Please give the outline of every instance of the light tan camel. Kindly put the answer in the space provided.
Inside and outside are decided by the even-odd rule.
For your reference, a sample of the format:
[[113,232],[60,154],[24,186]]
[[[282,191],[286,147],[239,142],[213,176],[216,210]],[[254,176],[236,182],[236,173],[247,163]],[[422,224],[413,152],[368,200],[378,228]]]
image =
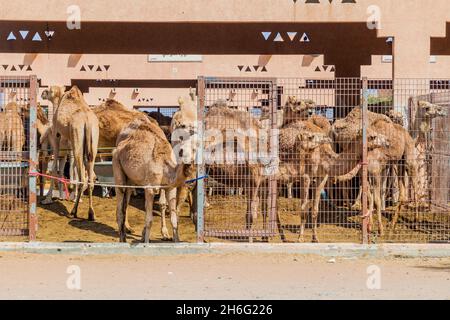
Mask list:
[[22,118],[22,108],[14,102],[11,102],[6,105],[0,113],[0,150],[5,151],[15,152],[19,152],[23,151],[23,147],[25,143],[25,133],[24,126]]
[[416,145],[418,156],[418,193],[418,197],[423,207],[427,206],[429,202],[427,199],[430,198],[430,194],[432,187],[430,184],[430,177],[432,176],[431,169],[431,157],[433,153],[432,136],[433,124],[433,120],[439,118],[447,116],[447,111],[445,107],[424,101],[418,101],[415,115],[411,124],[411,134],[416,140]]
[[[187,151],[188,148],[190,153],[182,155],[185,159],[185,163],[194,163],[194,161],[197,139],[196,135],[198,123],[197,122],[197,104],[195,96],[191,90],[190,97],[179,97],[178,102],[180,109],[173,115],[170,127],[171,144],[176,153],[180,146],[184,147],[183,151]],[[197,184],[193,183],[189,185],[183,184],[177,187],[176,202],[177,213],[179,214],[182,206],[185,201],[188,200],[191,218],[194,220],[196,219],[196,195],[192,194]],[[168,232],[165,219],[167,204],[166,194],[165,190],[161,190],[159,201],[161,213],[161,231],[163,239],[168,239]],[[192,175],[186,180],[192,180],[196,178],[196,171],[192,169]],[[190,149],[186,143],[187,140],[191,144]]]
[[[144,231],[142,235],[144,243],[148,243],[150,239],[150,232],[153,219],[153,202],[155,191],[161,186],[166,189],[173,230],[173,238],[175,242],[179,241],[176,204],[176,188],[185,183],[186,179],[190,176],[194,167],[190,164],[177,163],[177,158],[163,131],[156,123],[146,119],[136,119],[127,126],[120,134],[117,141],[117,147],[113,152],[113,168],[116,185],[156,186],[155,188],[145,189],[145,206],[146,210]],[[126,242],[125,222],[129,196],[132,189],[116,187],[117,199],[117,218],[120,241]]]
[[[41,106],[38,103],[37,110],[37,118],[36,123],[37,131],[39,134],[42,153],[42,159],[41,160],[43,172],[47,172],[48,164],[50,157],[50,151],[54,150],[56,144],[52,134],[52,124],[50,123]],[[71,179],[78,180],[77,176],[73,169],[73,158],[71,155],[70,144],[68,140],[62,137],[60,144],[60,152],[53,162],[53,166],[57,166],[58,170],[58,176],[63,176],[64,167],[68,157],[69,157],[71,163],[70,168],[70,175]],[[54,179],[50,179],[50,186],[47,194],[41,204],[49,204],[53,202],[53,191],[55,183]],[[59,199],[61,200],[65,199],[64,191],[62,183],[58,183],[59,189]],[[76,194],[72,193],[69,197],[73,200],[76,200]],[[42,176],[41,179],[45,179]]]
[[[371,188],[370,199],[370,204],[374,204],[377,210],[378,222],[378,233],[383,236],[384,228],[382,222],[382,191],[383,179],[386,179],[386,168],[394,163],[399,164],[399,176],[401,177],[399,185],[399,203],[396,215],[397,217],[399,209],[407,202],[406,177],[406,172],[412,181],[413,193],[415,201],[417,202],[417,196],[415,191],[417,188],[417,151],[415,147],[415,142],[406,129],[399,125],[391,122],[391,120],[387,121],[381,116],[378,121],[370,121],[370,129],[378,133],[385,135],[388,142],[388,147],[376,148],[368,152],[368,161],[369,183]],[[349,179],[355,177],[358,173],[362,166],[358,162],[353,171],[354,175],[348,175]],[[369,112],[369,118],[375,118],[378,116]],[[370,208],[369,212],[371,218],[371,210],[374,208]],[[358,159],[352,163],[360,161]],[[393,221],[396,221],[395,216]],[[418,218],[416,213],[416,219]]]
[[[89,203],[88,220],[95,221],[95,213],[92,201],[93,184],[95,179],[94,164],[97,152],[97,148],[99,137],[99,126],[98,119],[95,114],[89,107],[84,100],[81,91],[75,86],[65,93],[62,87],[53,86],[46,90],[42,93],[42,97],[52,102],[56,109],[54,110],[52,135],[55,142],[55,148],[54,153],[59,154],[61,137],[66,137],[70,142],[74,158],[74,164],[79,178],[84,190],[88,182],[89,197]],[[77,193],[77,196],[74,207],[70,214],[77,218],[78,207],[82,192]],[[53,175],[57,175],[57,169],[55,165],[53,170]],[[86,180],[86,168],[87,170],[88,181]]]

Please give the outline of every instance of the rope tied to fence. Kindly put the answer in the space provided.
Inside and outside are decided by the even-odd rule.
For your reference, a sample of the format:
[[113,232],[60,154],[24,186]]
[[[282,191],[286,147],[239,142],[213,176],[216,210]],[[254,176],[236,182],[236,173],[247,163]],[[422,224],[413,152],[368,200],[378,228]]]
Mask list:
[[65,197],[66,195],[66,200],[69,200],[70,198],[70,194],[68,188],[68,184],[72,183],[71,182],[70,180],[64,178],[58,177],[53,176],[37,172],[38,171],[31,171],[30,170],[29,175],[33,177],[38,177],[38,176],[46,178],[55,180],[59,182],[63,183],[64,187]]
[[[115,188],[119,188],[146,189],[156,189],[167,188],[169,185],[149,185],[145,186],[129,185],[122,185],[103,183],[90,183],[88,182],[84,183],[80,181],[67,179],[50,175],[45,174],[35,171],[29,171],[29,175],[34,177],[38,177],[38,176],[54,180],[63,183],[66,197],[67,201],[70,197],[70,194],[68,190],[68,184],[75,185],[82,185],[106,187]],[[205,175],[189,180],[185,181],[185,184],[191,184],[209,177]]]

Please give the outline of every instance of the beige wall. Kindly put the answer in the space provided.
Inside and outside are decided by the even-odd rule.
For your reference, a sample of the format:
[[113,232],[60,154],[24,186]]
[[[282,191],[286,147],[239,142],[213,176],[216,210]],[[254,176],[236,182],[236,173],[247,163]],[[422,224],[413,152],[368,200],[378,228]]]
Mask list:
[[[280,22],[362,22],[367,20],[369,15],[367,11],[370,5],[379,5],[381,16],[381,28],[378,33],[379,37],[394,36],[395,76],[399,78],[415,77],[420,78],[450,78],[450,57],[438,55],[436,64],[429,64],[430,48],[430,37],[444,37],[446,24],[450,19],[450,0],[357,0],[357,4],[341,4],[336,0],[331,4],[326,0],[322,0],[320,4],[305,4],[303,0],[298,0],[296,4],[289,0],[180,0],[176,1],[164,0],[135,0],[125,3],[121,0],[78,0],[40,1],[18,0],[12,1],[0,0],[0,20],[39,20],[58,21],[67,19],[67,8],[75,3],[80,6],[82,21],[203,21],[214,22],[218,21],[235,22],[265,21]],[[58,83],[68,85],[72,79],[193,79],[199,75],[234,76],[333,77],[331,72],[314,72],[315,68],[323,64],[323,55],[308,60],[301,56],[204,56],[203,63],[147,63],[147,55],[84,55],[80,56],[39,54],[35,56],[20,54],[0,54],[0,64],[22,64],[32,60],[33,71],[12,73],[1,69],[0,74],[37,74],[43,85]],[[377,78],[389,78],[392,73],[392,64],[381,63],[381,56],[372,56],[372,66],[362,66],[362,75]],[[184,93],[179,90],[173,94],[153,89],[144,89],[140,95],[153,98],[153,105],[164,105],[176,103],[175,95]],[[131,96],[132,88],[122,88],[117,90],[115,97],[130,106],[139,104]],[[110,89],[92,89],[86,96],[89,103],[97,104],[99,100],[110,95]],[[254,65],[262,63],[267,66],[268,73],[251,73],[239,72],[237,65]],[[111,64],[111,69],[107,72],[79,72],[83,64]],[[6,38],[5,31],[1,31],[0,37]]]

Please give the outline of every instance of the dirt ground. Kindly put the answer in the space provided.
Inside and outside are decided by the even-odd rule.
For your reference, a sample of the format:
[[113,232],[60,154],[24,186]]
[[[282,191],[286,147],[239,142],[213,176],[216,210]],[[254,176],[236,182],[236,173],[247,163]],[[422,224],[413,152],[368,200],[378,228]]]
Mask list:
[[[73,202],[56,200],[52,205],[38,205],[39,229],[37,235],[37,241],[56,242],[118,242],[115,212],[116,198],[106,199],[94,196],[94,207],[96,211],[96,222],[87,222],[87,196],[79,207],[79,219],[72,219],[67,217],[67,213],[72,209]],[[358,212],[351,212],[342,209],[323,206],[320,211],[318,232],[320,242],[360,242],[361,236],[361,219]],[[210,206],[206,209],[205,218],[205,229],[211,229],[245,229],[245,215],[246,201],[243,196],[216,196],[208,199]],[[422,214],[423,221],[420,228],[413,228],[410,222],[413,218],[413,213],[403,213],[396,232],[379,239],[374,233],[373,242],[424,242],[436,240],[450,240],[450,221],[434,225],[425,219],[438,219],[431,215]],[[291,200],[279,197],[278,202],[278,208],[283,232],[286,238],[285,242],[297,242],[299,228],[298,203],[297,199]],[[140,240],[144,219],[144,201],[143,196],[133,197],[128,211],[130,224],[134,229],[134,233],[129,236],[128,242],[136,242]],[[180,237],[182,242],[196,242],[196,237],[194,224],[189,216],[187,203],[185,204],[179,218]],[[154,222],[152,227],[151,240],[156,242],[161,241],[159,205],[155,204],[154,209]],[[248,241],[248,238],[216,238],[208,237],[206,241]],[[307,223],[304,240],[309,243],[312,233],[311,224]],[[255,229],[263,229],[261,214],[254,225]],[[281,238],[277,230],[275,236],[269,239],[270,242],[282,242]],[[387,226],[389,216],[385,216],[382,223]],[[20,238],[10,238],[9,241],[20,241]],[[166,218],[170,233],[170,219]],[[450,214],[446,213],[448,221]]]
[[[47,242],[118,242],[116,215],[116,198],[105,199],[99,196],[100,190],[96,190],[94,198],[94,207],[96,211],[96,222],[87,222],[87,197],[83,196],[84,200],[79,207],[79,220],[66,217],[73,207],[73,202],[56,200],[52,205],[41,205],[38,201],[38,221],[39,227],[36,240]],[[396,231],[391,234],[387,228],[384,237],[379,238],[376,232],[377,220],[374,216],[374,231],[372,237],[373,243],[388,242],[409,242],[413,243],[428,242],[450,242],[450,212],[440,212],[434,213],[420,212],[420,223],[414,223],[414,211],[402,211]],[[358,211],[352,211],[339,207],[332,206],[330,202],[322,201],[319,212],[318,225],[319,242],[346,242],[359,243],[361,239],[361,218]],[[247,201],[245,196],[233,195],[215,195],[208,198],[209,205],[205,210],[205,230],[245,230]],[[300,227],[299,208],[300,204],[298,199],[289,199],[282,197],[277,197],[277,207],[285,242],[298,242]],[[132,198],[128,212],[130,224],[134,228],[134,232],[129,236],[128,242],[136,242],[140,240],[144,221],[144,200],[142,194]],[[182,242],[196,242],[195,227],[189,215],[187,202],[182,209],[179,218],[179,231]],[[3,226],[27,226],[27,222],[23,213],[16,213],[2,206],[0,217]],[[158,202],[156,199],[154,209],[154,222],[152,228],[151,241],[161,241],[160,226],[161,221]],[[243,237],[230,236],[226,238],[207,237],[205,241],[216,242],[239,241],[247,242],[249,238]],[[312,233],[312,224],[310,216],[307,221],[304,239],[305,243],[311,241]],[[274,235],[267,240],[274,243],[283,242],[275,221],[274,225]],[[253,230],[264,230],[263,215],[259,214],[257,219],[253,224]],[[393,208],[387,208],[383,216],[383,226],[387,227],[393,213]],[[0,241],[25,241],[25,237],[0,237]],[[267,201],[260,200],[260,209],[267,212]],[[167,225],[171,233],[170,217],[166,217]],[[254,241],[263,241],[260,237]]]
[[[127,256],[77,256],[0,253],[0,299],[174,299],[178,300],[191,299],[389,299],[450,299],[450,258],[442,259],[393,259],[377,260],[355,259],[332,259],[313,256],[265,254],[190,255],[149,257]],[[75,270],[79,276],[80,290],[66,285],[72,281]],[[371,281],[375,271],[378,277],[375,282]]]

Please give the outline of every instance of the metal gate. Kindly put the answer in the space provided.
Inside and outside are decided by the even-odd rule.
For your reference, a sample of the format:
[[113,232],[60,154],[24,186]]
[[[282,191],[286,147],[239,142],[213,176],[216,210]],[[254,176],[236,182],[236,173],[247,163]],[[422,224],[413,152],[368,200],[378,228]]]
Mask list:
[[276,160],[277,141],[275,132],[276,126],[276,79],[199,78],[199,113],[201,152],[199,159],[199,176],[209,176],[205,183],[201,182],[198,189],[200,202],[199,207],[199,237],[218,237],[224,239],[242,240],[257,237],[267,238],[276,234],[276,177],[274,173],[277,165]]
[[[370,242],[450,242],[450,129],[449,125],[450,103],[450,81],[423,79],[378,79],[356,78],[306,79],[292,78],[265,79],[235,78],[200,78],[198,83],[202,145],[199,154],[199,176],[207,175],[209,179],[198,188],[199,203],[198,226],[199,241],[205,236],[239,240],[255,237],[271,237],[271,241]],[[230,145],[235,161],[240,149],[244,149],[244,159],[249,152],[236,137],[223,139],[224,131],[239,128],[249,129],[255,121],[260,128],[256,136],[269,131],[268,148],[276,153],[264,164],[251,165],[247,162],[229,162],[225,167],[209,163],[215,156],[210,149],[218,137],[210,129],[219,129],[220,146]]]
[[17,236],[29,236],[30,240],[35,240],[37,227],[36,206],[36,178],[28,173],[35,171],[37,162],[36,143],[36,114],[37,80],[36,76],[24,77],[10,77],[0,76],[0,105],[1,109],[0,116],[0,236],[4,237]]

